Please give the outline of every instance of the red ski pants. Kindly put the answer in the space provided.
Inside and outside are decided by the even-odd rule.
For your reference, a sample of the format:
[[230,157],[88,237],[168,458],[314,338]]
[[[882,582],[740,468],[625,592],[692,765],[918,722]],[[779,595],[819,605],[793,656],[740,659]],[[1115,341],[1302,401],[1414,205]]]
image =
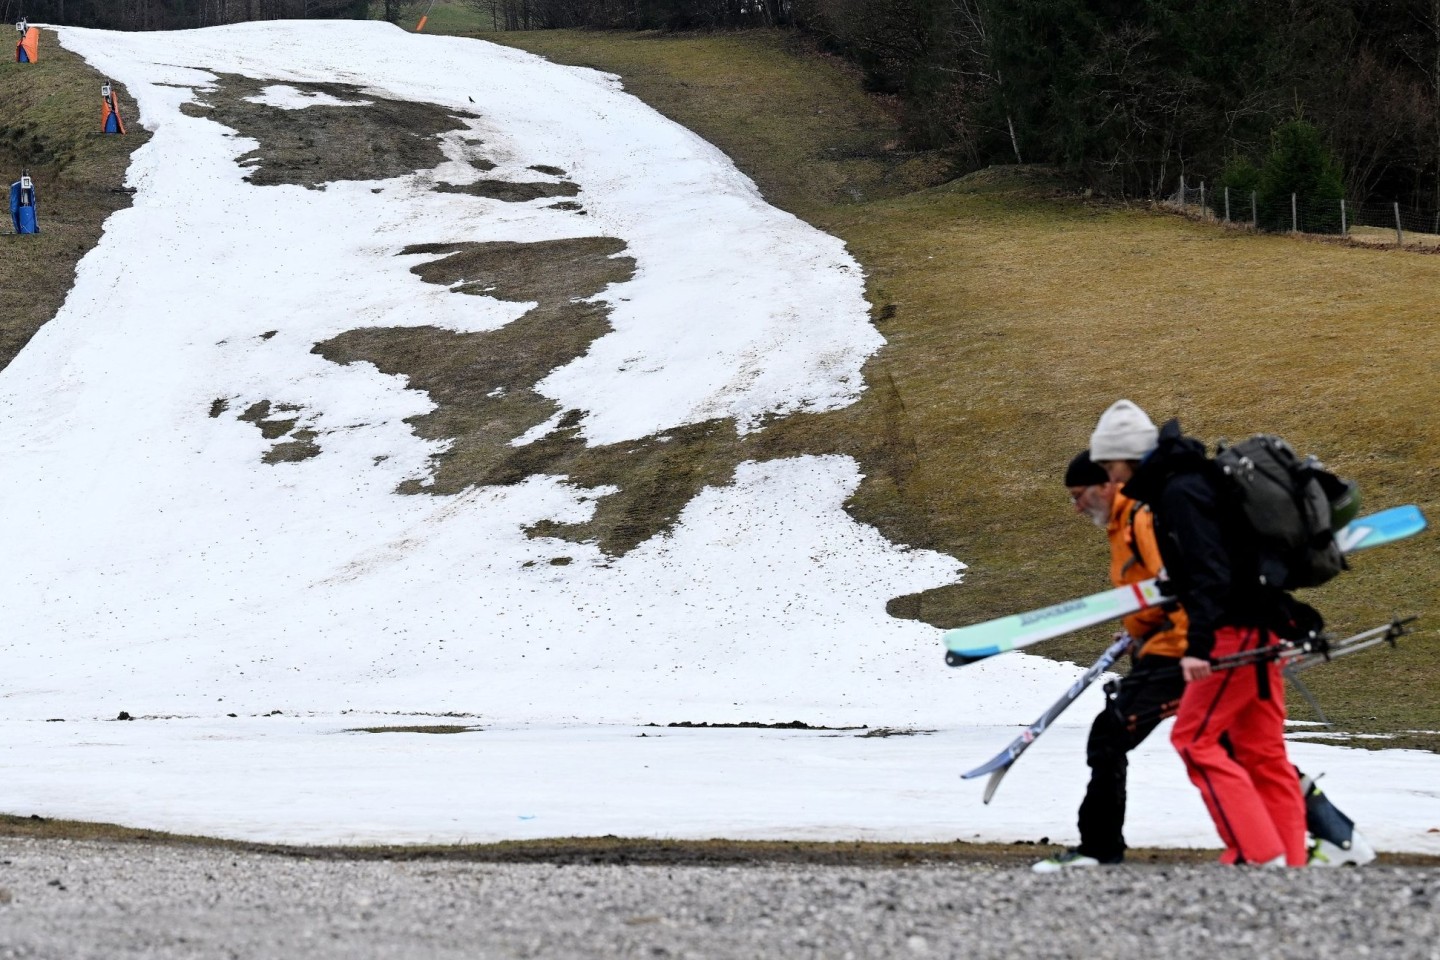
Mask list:
[[[1289,761],[1283,736],[1285,716],[1283,677],[1276,662],[1247,666],[1220,671],[1186,686],[1170,738],[1185,763],[1192,782],[1197,786],[1226,849],[1222,861],[1260,864],[1283,855],[1289,867],[1306,865],[1305,809],[1294,767]],[[1259,646],[1263,637],[1256,628],[1224,627],[1217,630],[1213,656],[1219,657]],[[1261,670],[1268,678],[1268,697],[1262,698]],[[1233,757],[1219,741],[1228,731]]]

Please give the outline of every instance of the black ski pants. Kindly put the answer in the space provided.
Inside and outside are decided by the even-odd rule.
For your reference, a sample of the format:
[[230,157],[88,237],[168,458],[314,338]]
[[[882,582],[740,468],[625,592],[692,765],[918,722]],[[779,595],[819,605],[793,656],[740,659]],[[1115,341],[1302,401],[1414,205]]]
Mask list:
[[1087,744],[1087,761],[1091,769],[1091,778],[1079,811],[1080,853],[1106,863],[1122,862],[1126,848],[1123,833],[1126,810],[1128,753],[1145,740],[1164,718],[1172,714],[1184,690],[1185,683],[1179,672],[1177,658],[1151,655],[1137,658],[1129,675],[1121,679],[1117,695],[1094,720]]

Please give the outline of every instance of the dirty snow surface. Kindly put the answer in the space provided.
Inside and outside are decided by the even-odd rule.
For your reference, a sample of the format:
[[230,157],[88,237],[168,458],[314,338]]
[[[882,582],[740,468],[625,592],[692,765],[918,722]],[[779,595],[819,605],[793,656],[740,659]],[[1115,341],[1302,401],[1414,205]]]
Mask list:
[[[868,321],[861,270],[839,241],[772,207],[717,149],[628,96],[616,78],[476,41],[412,35],[375,22],[270,22],[165,35],[62,29],[62,43],[134,94],[153,139],[137,152],[129,176],[135,205],[112,216],[63,308],[0,377],[0,583],[5,583],[0,748],[6,771],[3,810],[241,838],[302,843],[468,841],[587,835],[840,839],[1068,839],[1084,780],[1083,733],[1100,700],[1094,690],[1016,768],[990,807],[956,774],[994,753],[1067,686],[1077,668],[1017,654],[960,671],[944,668],[936,630],[886,616],[887,599],[959,580],[962,563],[888,541],[841,509],[862,478],[855,460],[833,455],[749,462],[687,503],[674,526],[620,556],[526,531],[538,522],[582,523],[608,493],[544,473],[447,497],[396,492],[407,481],[424,484],[440,442],[422,439],[407,421],[434,408],[427,394],[367,363],[332,364],[311,347],[347,331],[426,325],[459,332],[500,330],[529,306],[454,292],[416,277],[407,245],[618,237],[635,263],[634,276],[601,292],[612,329],[537,385],[560,413],[569,411],[588,445],[653,440],[689,425],[721,419],[743,434],[784,416],[847,406],[865,389],[860,367],[884,344]],[[283,111],[366,104],[305,90],[306,83],[346,83],[367,97],[428,103],[467,114],[466,129],[444,135],[445,163],[386,180],[256,186],[238,160],[257,145],[191,107],[226,74],[268,83],[252,103]],[[1440,764],[1429,754],[1296,745],[1295,755],[1382,849],[1440,851]],[[1133,762],[1131,843],[1215,846],[1203,809],[1161,736]],[[582,207],[435,190],[481,176],[465,158],[478,148],[493,166],[486,178],[529,183],[553,167],[579,186]],[[264,401],[291,412],[319,452],[292,462],[265,462],[273,440],[236,414]],[[831,730],[675,729],[668,722],[771,723],[797,720]],[[452,736],[384,728],[451,726]]]

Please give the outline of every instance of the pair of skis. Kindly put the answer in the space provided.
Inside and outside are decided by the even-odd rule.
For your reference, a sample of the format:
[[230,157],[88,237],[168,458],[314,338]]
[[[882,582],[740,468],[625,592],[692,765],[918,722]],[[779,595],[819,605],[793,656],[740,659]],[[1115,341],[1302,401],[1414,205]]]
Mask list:
[[[957,667],[1115,619],[1146,608],[1172,601],[1156,580],[1149,580],[1027,613],[1009,616],[945,633],[946,663]],[[1123,634],[1070,686],[1069,690],[1003,750],[982,765],[962,775],[966,779],[991,774],[982,799],[988,805],[1002,779],[1017,759],[1077,698],[1127,650],[1132,640]],[[1426,519],[1418,507],[1408,504],[1354,520],[1335,536],[1346,554],[1410,537],[1426,529]],[[1394,640],[1405,632],[1405,620],[1369,630],[1319,649],[1318,642],[1305,647],[1271,648],[1286,661],[1285,673],[1318,711],[1318,706],[1295,674],[1333,658]]]

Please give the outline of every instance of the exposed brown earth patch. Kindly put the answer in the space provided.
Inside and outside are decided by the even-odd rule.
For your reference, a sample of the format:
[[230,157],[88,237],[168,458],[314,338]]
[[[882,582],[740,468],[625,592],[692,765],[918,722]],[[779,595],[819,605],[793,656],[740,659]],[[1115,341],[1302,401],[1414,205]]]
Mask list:
[[[671,728],[732,729],[765,729],[823,731],[842,731],[867,730],[868,726],[846,726],[836,727],[810,724],[799,720],[786,722],[761,722],[755,721],[733,722],[698,722],[690,721],[670,722],[664,726]],[[652,728],[658,724],[646,724]]]
[[[694,865],[787,863],[868,866],[920,865],[930,863],[982,863],[1017,866],[1031,864],[1043,850],[1035,841],[1007,843],[896,843],[714,840],[694,841],[607,837],[511,841],[487,844],[322,847],[267,844],[176,834],[111,824],[0,814],[0,836],[204,847],[309,858],[341,860],[380,860],[521,863],[690,864]],[[1194,863],[1214,862],[1216,851],[1130,849],[1127,862]],[[1440,863],[1436,856],[1381,854],[1380,863],[1430,865]]]
[[[609,555],[620,555],[672,526],[682,510],[705,486],[726,484],[747,452],[730,421],[715,420],[672,431],[663,438],[588,448],[580,434],[580,411],[565,411],[534,388],[551,371],[583,355],[610,328],[607,304],[579,302],[633,275],[634,260],[620,255],[624,243],[606,237],[524,244],[504,243],[411,246],[403,254],[439,254],[438,258],[411,269],[425,281],[450,287],[457,292],[539,304],[519,319],[494,332],[461,334],[433,327],[358,329],[317,345],[313,351],[336,363],[370,362],[383,372],[405,376],[411,388],[424,390],[438,408],[408,421],[422,438],[451,441],[448,449],[434,458],[428,481],[408,481],[399,488],[404,493],[454,494],[473,486],[515,484],[535,474],[565,475],[581,487],[619,487],[619,491],[599,499],[592,521],[573,525],[545,521],[531,527],[530,534],[596,543]],[[518,447],[511,442],[559,414],[559,419],[544,437]]]
[[[172,846],[213,848],[328,860],[452,861],[486,863],[578,863],[681,865],[755,865],[773,863],[886,867],[948,863],[1022,868],[1055,851],[1046,839],[988,843],[956,841],[934,843],[690,840],[660,840],[611,836],[508,841],[486,844],[324,847],[254,843],[139,829],[113,824],[0,814],[0,836],[42,839],[87,840]],[[1218,851],[1186,848],[1129,848],[1126,858],[1127,866],[1154,864],[1214,864]],[[1440,856],[1415,853],[1381,853],[1377,865],[1440,867]]]
[[901,728],[879,727],[860,735],[861,738],[887,738],[901,736],[914,736],[929,735],[935,733],[934,729]]
[[571,197],[578,195],[580,186],[572,182],[564,181],[559,183],[541,182],[512,182],[500,180],[480,180],[469,184],[461,185],[440,183],[435,186],[435,191],[441,193],[456,193],[508,202],[526,202],[544,198]]
[[[298,422],[298,418],[271,417],[272,409],[270,401],[264,400],[253,404],[236,418],[242,421],[256,424],[265,439],[275,439],[289,433]],[[278,405],[274,410],[288,413],[299,409],[291,405]]]
[[[326,95],[353,105],[318,104],[300,109],[285,109],[248,101],[279,82],[257,80],[232,74],[221,74],[213,89],[200,93],[196,102],[181,107],[187,115],[205,117],[258,142],[261,146],[237,159],[241,165],[255,167],[245,178],[255,185],[294,184],[316,189],[331,181],[388,179],[435,167],[446,160],[438,138],[441,134],[466,128],[465,114],[433,104],[387,99],[343,83],[284,83],[306,94]],[[477,156],[469,162],[482,167],[489,162]]]
[[893,598],[887,602],[886,611],[890,616],[926,622],[936,626],[952,623],[955,609],[962,609],[967,599],[965,591],[974,589],[972,585],[964,583],[946,585],[928,590]]
[[484,728],[471,725],[411,725],[379,726],[347,729],[343,732],[380,734],[385,733],[400,733],[438,735],[454,734],[480,731]]
[[272,464],[300,462],[318,456],[321,451],[316,439],[317,433],[311,430],[296,430],[290,440],[275,444],[262,458],[263,463]]
[[561,306],[573,300],[595,296],[611,284],[624,282],[634,276],[634,259],[619,256],[626,248],[622,240],[597,237],[529,243],[510,242],[412,245],[402,249],[401,255],[442,255],[439,259],[413,266],[411,271],[428,283],[451,287],[455,292],[486,295],[513,302],[539,301],[542,307]]
[[[316,442],[317,432],[310,429],[297,429],[303,407],[286,404],[272,406],[270,401],[264,400],[253,403],[236,417],[239,421],[253,423],[260,431],[263,438],[269,440],[289,439],[274,444],[262,457],[263,463],[272,464],[303,461],[318,455],[321,449]],[[212,402],[209,415],[216,418],[228,408],[228,402],[222,398]]]
[[468,294],[485,294],[502,300],[538,303],[522,317],[493,332],[458,333],[434,327],[355,329],[316,346],[313,351],[336,363],[372,362],[381,372],[406,376],[412,388],[424,390],[439,408],[408,421],[422,437],[454,441],[448,449],[434,458],[431,483],[408,482],[401,492],[452,494],[474,485],[511,484],[548,469],[554,461],[583,444],[576,435],[578,414],[570,415],[548,438],[518,448],[509,443],[560,412],[556,404],[533,389],[548,372],[583,355],[591,343],[610,329],[606,304],[577,302],[633,275],[634,260],[620,255],[625,244],[611,238],[588,238],[531,244],[493,243],[409,247],[403,253],[442,253],[443,257],[412,269],[423,279]]
[[[426,439],[450,441],[447,449],[433,459],[431,477],[402,484],[401,493],[456,494],[472,486],[514,484],[536,474],[561,475],[583,488],[619,488],[597,500],[591,520],[573,525],[544,520],[528,529],[529,534],[595,544],[609,556],[619,556],[672,527],[685,507],[706,487],[731,483],[738,463],[811,454],[844,454],[858,457],[868,481],[848,506],[865,512],[865,522],[886,521],[888,530],[922,534],[925,519],[898,513],[892,494],[914,467],[915,453],[898,396],[884,372],[865,371],[879,387],[867,391],[853,407],[822,414],[799,414],[774,420],[763,429],[740,437],[733,421],[716,419],[671,430],[659,438],[588,447],[580,434],[581,412],[563,410],[534,388],[551,371],[585,354],[595,339],[610,331],[607,304],[580,302],[633,275],[634,265],[618,239],[589,238],[538,243],[431,244],[406,247],[403,254],[432,254],[437,258],[411,268],[421,279],[464,293],[539,304],[521,318],[493,332],[461,334],[433,327],[357,329],[316,345],[313,351],[336,363],[370,362],[384,373],[405,376],[410,387],[425,391],[438,409],[407,421]],[[558,416],[553,426],[541,438],[517,447],[512,441]]]

